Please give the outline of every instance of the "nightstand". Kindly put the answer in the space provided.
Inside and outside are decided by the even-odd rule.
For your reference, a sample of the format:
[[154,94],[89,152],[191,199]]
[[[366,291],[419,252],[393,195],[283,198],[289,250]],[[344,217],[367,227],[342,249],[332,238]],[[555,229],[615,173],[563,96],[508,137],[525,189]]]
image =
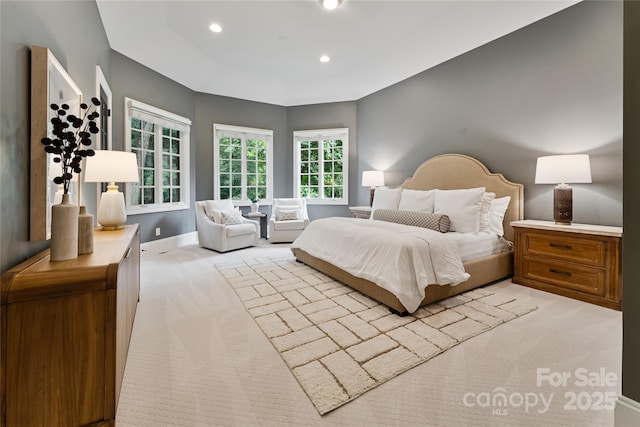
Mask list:
[[352,207],[349,207],[349,209],[353,218],[360,218],[369,219],[369,218],[371,214],[371,207],[369,206],[356,206]]
[[515,232],[514,283],[550,292],[621,311],[622,302],[621,251],[622,227],[580,224],[562,225],[547,221],[526,220],[511,222]]

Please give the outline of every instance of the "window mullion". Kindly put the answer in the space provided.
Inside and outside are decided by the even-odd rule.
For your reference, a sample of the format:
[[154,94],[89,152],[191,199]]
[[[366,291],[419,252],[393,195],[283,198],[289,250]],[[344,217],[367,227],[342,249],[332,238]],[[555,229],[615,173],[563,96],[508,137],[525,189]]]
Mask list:
[[154,157],[155,161],[154,170],[154,182],[155,190],[154,188],[155,200],[154,205],[158,205],[163,203],[162,192],[162,175],[163,171],[162,158],[162,126],[155,123],[154,130],[154,137],[155,141],[154,146]]
[[319,188],[318,195],[319,193],[318,199],[324,199],[324,161],[325,153],[324,142],[321,140],[318,141],[319,153],[318,159],[319,165],[319,178],[318,176],[319,184]]
[[241,200],[247,200],[247,170],[246,141],[247,137],[246,133],[241,136]]

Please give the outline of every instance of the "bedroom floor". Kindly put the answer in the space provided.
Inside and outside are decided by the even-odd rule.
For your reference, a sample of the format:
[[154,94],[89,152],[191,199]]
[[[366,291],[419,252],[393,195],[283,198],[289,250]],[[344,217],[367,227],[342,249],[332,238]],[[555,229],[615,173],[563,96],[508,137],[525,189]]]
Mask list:
[[[508,280],[500,283],[504,291],[538,303],[538,310],[477,336],[410,370],[322,417],[317,412],[281,358],[244,308],[235,293],[219,274],[213,265],[249,256],[278,256],[290,254],[288,244],[272,245],[263,241],[259,247],[221,254],[194,246],[186,246],[164,253],[143,252],[141,259],[141,292],[117,415],[118,426],[374,426],[500,426],[613,426],[613,410],[603,409],[621,392],[622,315],[618,312],[513,284]],[[506,395],[507,403],[495,407],[490,400]]]

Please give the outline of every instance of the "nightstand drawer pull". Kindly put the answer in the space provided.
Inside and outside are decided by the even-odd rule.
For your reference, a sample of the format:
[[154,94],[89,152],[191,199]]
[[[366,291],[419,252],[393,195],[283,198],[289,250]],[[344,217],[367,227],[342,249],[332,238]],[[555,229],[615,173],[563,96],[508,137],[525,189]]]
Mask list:
[[570,245],[554,243],[549,243],[549,246],[555,248],[570,250],[572,249],[572,246]]
[[570,277],[572,274],[573,273],[554,269],[549,269],[549,272],[566,276]]

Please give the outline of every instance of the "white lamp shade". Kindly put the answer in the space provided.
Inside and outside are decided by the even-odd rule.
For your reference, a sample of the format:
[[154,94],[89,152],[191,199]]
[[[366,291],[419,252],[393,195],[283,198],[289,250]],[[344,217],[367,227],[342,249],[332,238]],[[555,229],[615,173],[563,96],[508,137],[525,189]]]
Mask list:
[[95,155],[87,158],[85,169],[85,182],[109,182],[113,184],[107,187],[108,191],[102,193],[97,214],[97,221],[106,230],[122,228],[122,224],[126,223],[126,208],[123,193],[119,192],[115,182],[139,182],[138,173],[137,158],[134,153],[106,150],[97,150]]
[[592,183],[589,155],[583,154],[576,154],[574,155],[559,155],[539,157],[536,165],[535,184],[558,184],[581,183]]
[[137,159],[135,153],[106,150],[96,150],[95,155],[86,158],[84,181],[89,182],[139,182]]
[[384,175],[383,171],[372,170],[370,171],[363,171],[362,176],[362,186],[375,187],[384,185]]

